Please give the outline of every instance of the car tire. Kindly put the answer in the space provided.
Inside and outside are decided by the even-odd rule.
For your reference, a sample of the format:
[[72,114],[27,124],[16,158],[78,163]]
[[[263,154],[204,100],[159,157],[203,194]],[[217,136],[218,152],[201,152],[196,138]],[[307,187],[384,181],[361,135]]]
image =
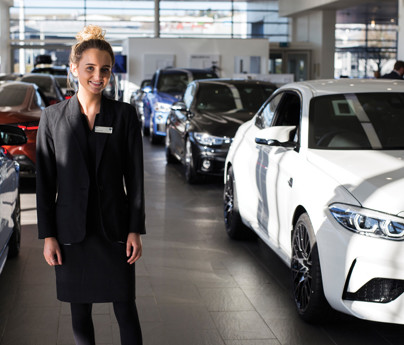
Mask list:
[[148,111],[145,107],[144,110],[141,123],[142,127],[142,131],[144,136],[148,136],[150,133],[150,120],[149,123],[149,127],[145,127],[145,115],[147,111],[148,113]]
[[331,309],[325,297],[323,289],[321,270],[317,245],[312,225],[309,217],[307,213],[302,213],[293,229],[292,242],[291,275],[292,281],[293,295],[295,306],[300,317],[307,322],[312,323],[319,323],[328,319],[331,313]]
[[14,225],[13,228],[13,232],[9,242],[9,248],[8,257],[11,258],[18,256],[20,250],[21,236],[21,214],[20,199],[20,195],[18,192],[18,194],[15,207],[12,216],[13,221]]
[[152,145],[156,145],[156,144],[160,143],[160,137],[155,134],[154,129],[154,125],[151,117],[150,121],[149,134],[149,140]]
[[243,240],[252,239],[256,237],[254,232],[243,223],[239,212],[236,185],[234,177],[233,169],[231,166],[227,171],[225,184],[224,188],[223,199],[223,205],[225,228],[228,236],[233,239],[238,240]]
[[148,136],[150,133],[149,128],[146,128],[145,126],[145,122],[143,118],[142,125],[142,131],[144,136]]
[[172,156],[170,145],[171,142],[170,139],[168,127],[166,131],[165,143],[165,147],[166,163],[168,164],[172,164],[178,162],[174,156],[173,154]]
[[190,137],[187,137],[185,145],[185,155],[184,159],[185,171],[185,178],[188,183],[192,184],[196,183],[200,181],[200,177],[196,171],[194,165],[194,160],[192,150],[192,144],[189,138]]

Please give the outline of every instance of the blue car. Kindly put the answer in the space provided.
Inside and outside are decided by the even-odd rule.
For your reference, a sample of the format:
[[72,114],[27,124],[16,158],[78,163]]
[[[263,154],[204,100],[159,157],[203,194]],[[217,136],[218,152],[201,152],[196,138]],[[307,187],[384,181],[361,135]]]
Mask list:
[[217,78],[217,74],[213,70],[197,69],[179,69],[170,68],[166,69],[161,69],[156,71],[152,78],[150,87],[146,89],[143,99],[143,117],[142,126],[144,135],[150,135],[150,142],[153,144],[159,143],[166,134],[166,121],[172,104],[182,99],[183,95],[188,84],[192,81],[198,79],[204,79]]
[[26,143],[27,138],[23,130],[16,126],[0,125],[0,200],[1,205],[0,210],[0,274],[3,269],[7,258],[18,256],[20,246],[21,232],[20,214],[19,175],[19,164],[13,158],[5,148],[1,147],[1,145],[22,145]]

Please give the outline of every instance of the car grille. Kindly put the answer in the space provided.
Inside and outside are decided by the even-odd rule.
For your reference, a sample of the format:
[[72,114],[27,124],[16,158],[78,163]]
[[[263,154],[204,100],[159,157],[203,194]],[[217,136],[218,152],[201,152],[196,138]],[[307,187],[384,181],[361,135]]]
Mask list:
[[370,302],[383,303],[387,303],[395,299],[401,295],[404,291],[404,280],[400,280],[381,278],[374,278],[361,287],[356,293],[346,292],[344,294],[343,299],[350,300]]
[[166,128],[166,124],[157,124],[157,131],[160,132],[164,132],[165,134]]

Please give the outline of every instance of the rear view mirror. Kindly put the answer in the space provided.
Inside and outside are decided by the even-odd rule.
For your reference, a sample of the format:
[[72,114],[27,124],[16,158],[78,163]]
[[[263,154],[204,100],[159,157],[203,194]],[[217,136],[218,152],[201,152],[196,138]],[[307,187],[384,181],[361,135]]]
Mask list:
[[0,125],[0,145],[22,145],[26,143],[27,142],[27,138],[23,130],[18,127],[14,126],[4,125]]

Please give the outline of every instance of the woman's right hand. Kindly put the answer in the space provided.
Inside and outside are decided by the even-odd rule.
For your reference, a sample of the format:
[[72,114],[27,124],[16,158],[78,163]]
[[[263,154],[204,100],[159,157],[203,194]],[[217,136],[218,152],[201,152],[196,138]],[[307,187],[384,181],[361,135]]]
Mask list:
[[43,254],[46,261],[50,266],[62,265],[62,258],[60,248],[58,242],[55,237],[49,237],[45,238],[44,246],[44,250]]

